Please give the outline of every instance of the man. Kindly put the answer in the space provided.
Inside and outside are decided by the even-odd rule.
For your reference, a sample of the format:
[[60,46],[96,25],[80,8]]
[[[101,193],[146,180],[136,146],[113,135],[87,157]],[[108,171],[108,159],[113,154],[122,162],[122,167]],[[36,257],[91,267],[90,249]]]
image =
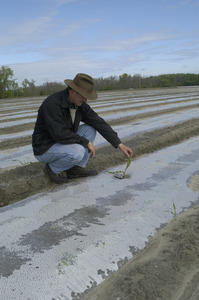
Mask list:
[[[97,99],[98,96],[94,88],[94,82],[93,78],[86,74],[78,73],[73,80],[68,79],[64,81],[68,87],[64,90],[51,95],[44,100],[38,111],[37,119],[32,137],[32,144],[35,157],[40,161],[46,163],[44,171],[54,183],[62,183],[67,182],[69,178],[92,176],[97,175],[97,170],[85,170],[89,157],[94,157],[95,153],[95,148],[93,144],[97,131],[115,148],[119,147],[126,157],[134,155],[131,149],[123,144],[113,129],[95,112],[91,108],[87,103],[87,99],[92,100]],[[84,123],[81,126],[80,121]]]

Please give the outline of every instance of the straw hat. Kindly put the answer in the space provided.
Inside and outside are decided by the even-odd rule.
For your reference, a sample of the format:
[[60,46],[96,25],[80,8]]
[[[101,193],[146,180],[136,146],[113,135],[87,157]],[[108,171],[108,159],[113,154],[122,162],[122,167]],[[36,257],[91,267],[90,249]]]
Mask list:
[[86,74],[80,73],[78,73],[73,80],[69,79],[64,80],[64,81],[67,85],[73,89],[81,95],[87,99],[92,100],[97,99],[98,97],[97,93],[94,88],[94,81],[92,77]]

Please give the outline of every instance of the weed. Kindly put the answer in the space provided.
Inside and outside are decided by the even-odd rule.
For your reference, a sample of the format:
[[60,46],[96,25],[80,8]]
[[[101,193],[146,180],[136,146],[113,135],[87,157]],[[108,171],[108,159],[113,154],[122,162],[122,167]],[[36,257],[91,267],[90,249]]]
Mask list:
[[172,217],[176,217],[177,214],[176,209],[175,203],[173,201],[173,209],[165,210],[165,212],[169,212],[174,216]]
[[58,269],[58,273],[59,275],[64,274],[65,274],[65,268],[70,266],[75,265],[76,261],[77,258],[79,253],[83,253],[83,250],[81,248],[77,248],[76,250],[76,254],[72,255],[72,254],[66,252],[63,256],[58,264],[57,269]]
[[15,161],[19,163],[23,166],[30,165],[28,164],[33,164],[33,162],[29,161],[28,162],[17,160],[12,160]]
[[99,245],[105,246],[105,242],[101,241],[103,240],[99,240],[97,241],[95,246],[97,247],[101,246]]
[[121,179],[123,179],[128,177],[130,176],[126,174],[127,169],[128,169],[131,163],[131,159],[129,158],[128,160],[124,171],[120,171],[110,172],[107,173],[114,174],[114,177]]

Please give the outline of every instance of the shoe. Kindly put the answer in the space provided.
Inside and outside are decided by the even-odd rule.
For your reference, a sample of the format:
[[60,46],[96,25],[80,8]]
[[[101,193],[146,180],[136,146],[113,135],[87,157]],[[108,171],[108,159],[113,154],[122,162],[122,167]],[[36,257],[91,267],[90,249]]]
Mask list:
[[50,177],[50,180],[54,182],[55,183],[59,184],[68,182],[68,178],[66,172],[63,172],[59,174],[57,174],[53,172],[48,164],[46,164],[44,169],[44,173]]
[[98,175],[98,172],[95,170],[87,170],[84,168],[77,166],[75,166],[66,171],[68,176],[68,178],[74,178],[83,177],[94,176]]

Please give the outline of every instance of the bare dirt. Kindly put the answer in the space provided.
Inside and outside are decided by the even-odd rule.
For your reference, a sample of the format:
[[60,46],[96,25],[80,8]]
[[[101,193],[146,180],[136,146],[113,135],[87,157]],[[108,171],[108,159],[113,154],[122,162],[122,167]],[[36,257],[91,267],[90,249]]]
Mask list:
[[156,234],[144,249],[128,262],[117,272],[91,291],[83,300],[170,300],[199,300],[199,210],[198,206],[182,214],[173,219],[167,226]]
[[[52,183],[43,173],[43,164],[38,162],[8,170],[0,173],[0,207],[13,203],[33,194],[41,192],[45,190],[56,188],[58,186]],[[199,132],[199,118],[191,120],[182,123],[145,133],[123,141],[123,142],[134,150],[134,159],[144,154],[152,152],[170,145],[176,144],[184,140],[194,136],[197,136]],[[108,145],[97,149],[96,156],[88,162],[88,168],[96,168],[99,172],[116,165],[123,163],[126,160],[119,150],[115,150],[112,146]],[[30,143],[30,137],[26,137],[20,139],[22,145],[27,143],[28,139]],[[11,141],[9,146],[8,142],[5,148],[10,147],[14,142],[16,147],[16,139]]]

